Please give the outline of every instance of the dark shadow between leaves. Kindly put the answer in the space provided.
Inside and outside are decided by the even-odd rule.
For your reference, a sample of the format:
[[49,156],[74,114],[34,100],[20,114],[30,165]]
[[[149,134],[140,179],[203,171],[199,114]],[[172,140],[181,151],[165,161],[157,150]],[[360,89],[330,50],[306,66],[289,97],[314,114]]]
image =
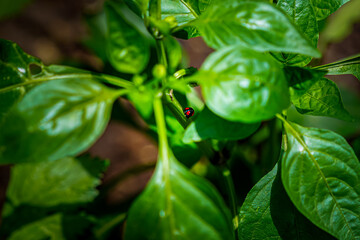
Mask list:
[[279,161],[278,165],[279,167],[271,189],[270,210],[271,216],[274,224],[278,232],[282,239],[287,240],[301,239],[306,240],[316,239],[317,240],[326,240],[337,239],[332,236],[319,228],[312,223],[304,216],[298,211],[291,201],[286,192],[283,186],[281,178],[281,165]]

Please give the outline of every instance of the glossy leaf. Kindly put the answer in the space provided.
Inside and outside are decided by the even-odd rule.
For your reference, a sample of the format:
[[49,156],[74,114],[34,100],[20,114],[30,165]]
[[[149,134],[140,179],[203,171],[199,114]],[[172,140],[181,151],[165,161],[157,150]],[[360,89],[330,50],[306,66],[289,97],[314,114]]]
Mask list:
[[179,239],[203,239],[216,240],[232,239],[232,223],[228,210],[218,192],[205,180],[193,174],[175,159],[168,148],[168,155],[159,158],[154,174],[143,193],[134,202],[129,212],[125,232],[125,239],[152,239],[156,240]]
[[128,95],[129,99],[134,105],[136,109],[144,119],[148,119],[152,116],[153,110],[153,106],[152,102],[155,95],[154,91],[151,87],[147,86],[140,86],[140,87],[132,89],[129,93]]
[[289,95],[288,88],[284,74],[281,65],[269,55],[238,47],[228,47],[212,54],[207,58],[199,72],[190,78],[198,81],[202,87],[202,92],[206,103],[210,110],[221,117],[230,121],[239,121],[253,123],[272,118],[278,112],[289,106]]
[[287,135],[287,149],[283,155],[281,175],[284,186],[290,198],[299,211],[315,224],[339,239],[356,239],[360,237],[360,164],[353,151],[344,138],[337,134],[328,130],[312,128],[305,128],[290,122],[284,121],[284,125]]
[[351,74],[355,76],[359,81],[360,79],[360,55],[356,55],[336,62],[316,67],[316,69],[324,70],[328,71],[327,75],[334,75]]
[[308,69],[294,68],[287,68],[286,70],[288,79],[290,80],[290,92],[291,100],[299,113],[303,114],[319,116],[327,116],[349,121],[353,121],[354,119],[344,107],[339,90],[335,83],[328,79],[322,77],[325,73],[325,72]]
[[197,119],[188,126],[184,134],[183,141],[186,142],[198,142],[207,139],[230,140],[234,140],[243,139],[249,136],[256,131],[260,127],[260,123],[247,124],[238,122],[234,122],[228,121],[214,114],[206,107],[200,114]]
[[39,68],[43,66],[41,62],[37,59],[23,52],[21,48],[16,44],[8,40],[0,39],[0,122],[4,117],[11,107],[21,99],[24,95],[27,90],[24,86],[18,85],[24,82],[27,82],[32,80],[31,66],[38,66]]
[[309,56],[320,57],[320,54],[312,45],[297,29],[290,21],[286,15],[271,5],[263,2],[255,2],[246,1],[242,2],[219,4],[215,4],[202,14],[193,24],[198,28],[206,43],[211,47],[217,49],[231,45],[241,45],[246,46],[258,51],[268,51],[292,53],[298,53]]
[[[165,118],[167,129],[167,134],[169,141],[169,145],[174,154],[175,158],[187,167],[190,168],[203,156],[203,152],[200,150],[196,144],[192,142],[190,143],[185,143],[183,140],[185,130],[183,127],[167,107],[164,112],[165,112]],[[193,103],[194,98],[190,99],[174,92],[173,94],[180,102],[184,106],[193,106],[196,112],[197,111],[196,107]],[[184,102],[187,99],[188,103]]]
[[[309,39],[312,44],[312,46],[316,48],[319,35],[318,27],[315,12],[311,1],[284,0],[279,0],[277,3],[277,7],[278,7],[285,11],[292,21],[305,36]],[[277,56],[280,61],[287,65],[304,66],[308,64],[312,58],[310,57],[297,54],[278,54]]]
[[315,11],[317,20],[320,21],[325,19],[333,13],[344,4],[351,0],[312,0],[312,3],[314,6]]
[[147,37],[146,29],[141,19],[129,10],[124,3],[113,1],[107,1],[105,4],[105,11],[107,18],[108,33],[107,42],[107,53],[109,60],[115,69],[121,72],[134,74],[142,72],[147,65],[150,57],[150,41]]
[[77,154],[91,146],[104,130],[109,119],[112,104],[119,92],[108,88],[92,80],[72,79],[64,79],[45,83],[35,88],[24,97],[8,116],[1,126],[2,132],[0,136],[0,163],[36,162],[41,161],[54,160]]
[[[179,1],[173,0],[161,0],[161,7],[162,19],[169,17],[175,17],[178,26],[182,26],[197,18],[203,12],[207,9],[211,2],[212,1],[206,0],[183,0]],[[198,30],[191,26],[187,26],[182,29],[187,33],[186,36],[180,35],[179,37],[187,39],[199,36]]]
[[44,207],[50,207],[62,204],[78,204],[92,201],[97,196],[98,192],[96,188],[100,183],[100,176],[105,169],[108,162],[97,159],[91,159],[87,157],[79,158],[65,158],[50,162],[32,163],[21,164],[14,166],[11,170],[11,176],[7,192],[7,200],[14,206],[26,205]]
[[176,21],[178,24],[180,26],[185,24],[192,20],[196,19],[197,17],[200,13],[199,9],[197,5],[198,4],[198,0],[190,0],[180,1],[168,0],[165,0],[161,1],[161,7],[162,19],[163,19],[170,16],[175,17]]
[[182,50],[181,46],[178,41],[174,38],[170,36],[164,39],[164,41],[168,63],[170,70],[171,73],[174,73],[177,68],[181,62],[182,58]]
[[334,239],[332,236],[318,228],[302,215],[294,206],[287,195],[281,181],[280,171],[278,171],[278,165],[276,165],[273,170],[263,177],[251,190],[248,194],[241,208],[239,216],[239,235],[240,239],[264,240],[265,239],[278,239],[291,240],[295,239],[320,240],[327,240]]
[[61,214],[55,214],[50,216],[34,222],[28,224],[13,233],[8,239],[11,240],[22,240],[26,239],[31,240],[41,240],[45,239],[58,240],[67,240],[71,239],[73,240],[81,238],[83,230],[87,227],[89,227],[90,223],[85,217],[79,216],[68,216]]

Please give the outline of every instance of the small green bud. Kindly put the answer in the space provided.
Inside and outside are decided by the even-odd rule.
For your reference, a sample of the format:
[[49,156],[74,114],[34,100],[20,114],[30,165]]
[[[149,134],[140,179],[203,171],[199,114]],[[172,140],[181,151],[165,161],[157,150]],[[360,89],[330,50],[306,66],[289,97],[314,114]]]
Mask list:
[[155,65],[152,71],[154,77],[158,79],[162,79],[162,78],[166,77],[166,70],[165,66],[161,64],[156,64],[158,65]]
[[143,81],[144,83],[144,79],[143,77],[139,75],[134,75],[136,76],[133,76],[132,80],[135,86],[139,86],[142,85]]
[[169,16],[165,18],[164,21],[168,23],[171,29],[172,28],[173,28],[177,26],[178,24],[175,17],[173,16]]

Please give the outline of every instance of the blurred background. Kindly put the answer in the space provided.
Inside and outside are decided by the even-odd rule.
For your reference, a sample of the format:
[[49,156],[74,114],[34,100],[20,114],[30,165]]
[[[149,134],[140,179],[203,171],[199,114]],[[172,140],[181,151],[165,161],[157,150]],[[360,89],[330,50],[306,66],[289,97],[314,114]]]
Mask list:
[[[107,63],[103,61],[103,45],[98,44],[101,39],[102,23],[98,17],[102,10],[103,0],[0,0],[0,37],[16,42],[26,52],[41,59],[46,64],[56,64],[69,65],[96,71],[102,71],[109,72]],[[110,165],[103,179],[101,197],[104,203],[104,211],[110,211],[123,208],[141,192],[152,173],[157,157],[156,141],[147,134],[147,127],[130,103],[124,99],[119,99],[115,106],[117,110],[104,134],[89,151],[91,155],[110,160]],[[261,129],[247,141],[237,141],[238,150],[232,153],[231,162],[232,171],[239,198],[243,199],[254,184],[272,168],[277,158],[280,140],[281,130],[279,123],[274,120],[262,124]],[[352,0],[321,24],[321,33],[319,43],[319,48],[323,53],[323,58],[312,62],[312,66],[331,62],[360,53],[360,0]],[[319,127],[332,130],[344,136],[354,148],[359,158],[360,152],[360,123],[350,123],[330,118],[305,116],[297,114],[295,109],[289,109],[289,119],[305,126]],[[346,109],[355,116],[360,117],[360,81],[350,75],[328,77],[336,82],[340,89]],[[184,50],[185,60],[183,64],[199,68],[204,60],[212,51],[199,37],[189,40],[179,40]],[[9,177],[9,166],[0,166],[0,209],[5,199],[5,192]],[[211,179],[216,177],[206,162],[202,160],[193,167],[193,171],[207,176]],[[273,156],[267,161],[270,152]],[[273,136],[274,140],[268,137]]]

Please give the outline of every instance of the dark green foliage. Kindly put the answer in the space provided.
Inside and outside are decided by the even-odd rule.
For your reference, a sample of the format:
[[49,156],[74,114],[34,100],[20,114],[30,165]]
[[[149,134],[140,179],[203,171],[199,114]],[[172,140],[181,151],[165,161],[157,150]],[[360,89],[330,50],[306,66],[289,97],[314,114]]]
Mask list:
[[[38,59],[27,54],[15,43],[0,38],[0,164],[13,164],[2,215],[0,238],[15,239],[53,240],[78,239],[119,239],[119,226],[125,222],[122,234],[125,240],[198,239],[228,240],[249,239],[332,239],[351,240],[360,239],[360,188],[359,138],[355,134],[352,142],[355,153],[343,137],[328,130],[303,127],[287,120],[287,110],[292,104],[300,114],[331,117],[349,121],[358,120],[348,113],[336,84],[324,75],[352,74],[360,79],[360,55],[320,66],[309,66],[310,61],[321,56],[316,48],[319,37],[319,25],[348,0],[283,0],[273,1],[211,0],[109,0],[104,3],[104,11],[87,19],[92,35],[83,43],[98,55],[105,64],[107,75],[59,65],[46,66]],[[108,163],[82,154],[100,137],[107,125],[112,111],[114,118],[138,126],[129,112],[112,103],[120,96],[128,98],[148,127],[144,132],[158,141],[158,160],[152,177],[142,193],[133,201],[103,212],[107,192],[117,181],[97,189]],[[200,35],[215,51],[207,57],[200,69],[186,66],[182,48],[175,36],[187,39]],[[0,18],[11,14],[25,2],[19,0],[6,7],[0,2]],[[250,189],[251,177],[244,169],[250,169],[255,180],[266,174],[251,190],[240,208],[238,198]],[[154,166],[142,166],[113,178],[118,181]],[[195,109],[195,115],[188,119],[182,111],[186,106]],[[204,100],[197,94],[195,86],[200,86]],[[236,189],[230,170],[237,176]],[[233,168],[228,170],[229,159]]]
[[333,237],[315,226],[297,210],[287,195],[281,181],[281,173],[278,169],[278,165],[276,165],[273,170],[263,177],[253,188],[249,193],[244,202],[240,211],[239,217],[240,219],[239,235],[241,239],[256,239],[260,240],[265,239],[308,239],[327,240],[334,239]]

